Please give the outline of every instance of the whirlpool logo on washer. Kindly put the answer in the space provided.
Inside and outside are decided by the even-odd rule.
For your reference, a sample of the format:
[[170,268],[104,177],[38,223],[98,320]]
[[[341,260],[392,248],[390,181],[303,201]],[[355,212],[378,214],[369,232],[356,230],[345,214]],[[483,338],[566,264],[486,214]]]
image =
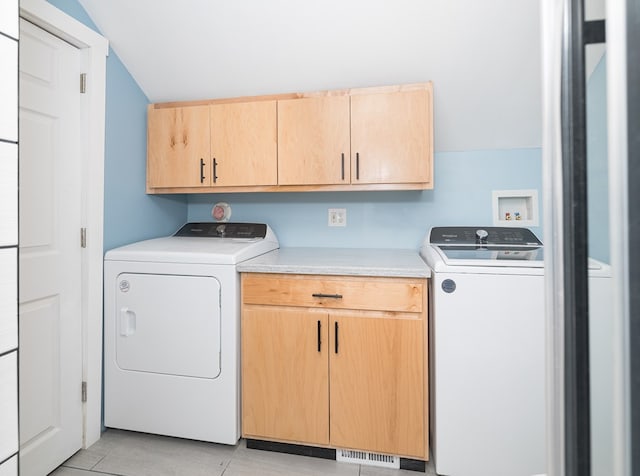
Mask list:
[[445,293],[453,293],[456,289],[456,282],[451,279],[445,279],[442,283],[442,288]]
[[128,292],[130,289],[130,285],[129,281],[125,280],[121,280],[119,284],[119,290],[124,293]]

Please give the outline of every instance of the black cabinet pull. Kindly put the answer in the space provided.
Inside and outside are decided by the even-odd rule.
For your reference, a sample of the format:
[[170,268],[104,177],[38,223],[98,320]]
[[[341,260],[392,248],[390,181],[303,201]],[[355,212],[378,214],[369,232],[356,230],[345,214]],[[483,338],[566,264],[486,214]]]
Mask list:
[[337,299],[341,299],[344,297],[340,294],[329,294],[319,293],[315,293],[311,295],[313,296],[311,297],[318,298],[328,298]]
[[204,183],[205,177],[204,172],[204,168],[205,164],[203,159],[201,157],[200,162],[200,182],[203,183]]
[[359,153],[356,153],[356,179],[359,180]]
[[343,181],[345,178],[345,166],[344,153],[342,153],[341,156],[341,175]]
[[321,322],[319,319],[317,322],[317,348],[318,352],[321,352]]
[[338,336],[339,326],[337,320],[334,325],[335,335],[335,353],[338,354]]
[[217,162],[216,158],[213,158],[213,183],[216,183],[217,181]]

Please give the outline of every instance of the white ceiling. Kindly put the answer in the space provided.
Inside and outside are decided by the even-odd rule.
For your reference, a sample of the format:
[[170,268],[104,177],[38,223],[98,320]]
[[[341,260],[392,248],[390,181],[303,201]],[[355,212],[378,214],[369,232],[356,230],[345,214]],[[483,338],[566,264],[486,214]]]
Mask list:
[[539,0],[326,0],[319,1],[281,0],[79,0],[151,102],[189,100],[407,83],[434,80],[436,151],[535,147],[541,147],[541,69]]

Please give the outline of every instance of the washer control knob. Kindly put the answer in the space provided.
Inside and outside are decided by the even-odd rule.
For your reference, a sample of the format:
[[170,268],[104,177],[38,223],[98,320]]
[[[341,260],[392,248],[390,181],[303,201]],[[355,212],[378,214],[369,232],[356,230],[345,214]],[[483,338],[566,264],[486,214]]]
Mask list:
[[476,232],[477,242],[480,244],[486,244],[487,242],[488,233],[486,230],[482,229],[477,229]]

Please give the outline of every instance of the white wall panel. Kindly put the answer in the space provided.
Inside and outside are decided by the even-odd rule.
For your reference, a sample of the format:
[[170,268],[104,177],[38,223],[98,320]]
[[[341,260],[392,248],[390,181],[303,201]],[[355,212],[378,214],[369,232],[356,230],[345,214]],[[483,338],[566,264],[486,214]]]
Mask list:
[[0,357],[0,423],[0,462],[18,451],[18,400],[17,377],[17,351],[15,351]]
[[13,39],[0,35],[0,138],[6,140],[17,141],[18,105],[18,77],[17,73],[18,59],[18,43]]
[[17,274],[16,270],[17,262],[17,249],[14,248],[0,250],[0,354],[1,354],[18,347],[17,330]]
[[18,476],[18,458],[19,457],[15,456],[0,465],[0,476]]
[[17,39],[19,34],[18,19],[18,0],[2,0],[0,3],[0,32]]
[[[18,151],[17,144],[0,142],[0,246],[13,246],[13,248],[0,249],[0,461],[4,461],[0,466],[0,476],[18,476],[18,456],[9,457],[17,453],[19,448],[18,431],[18,383],[17,350],[7,353],[18,346],[17,317],[17,223],[18,208],[17,203],[18,185],[17,181]],[[0,139],[14,141],[18,140],[18,41],[18,0],[0,0],[0,41]]]
[[0,142],[0,246],[8,246],[17,245],[18,233],[18,223],[17,182],[18,174],[17,170],[18,158],[18,146],[15,144]]

